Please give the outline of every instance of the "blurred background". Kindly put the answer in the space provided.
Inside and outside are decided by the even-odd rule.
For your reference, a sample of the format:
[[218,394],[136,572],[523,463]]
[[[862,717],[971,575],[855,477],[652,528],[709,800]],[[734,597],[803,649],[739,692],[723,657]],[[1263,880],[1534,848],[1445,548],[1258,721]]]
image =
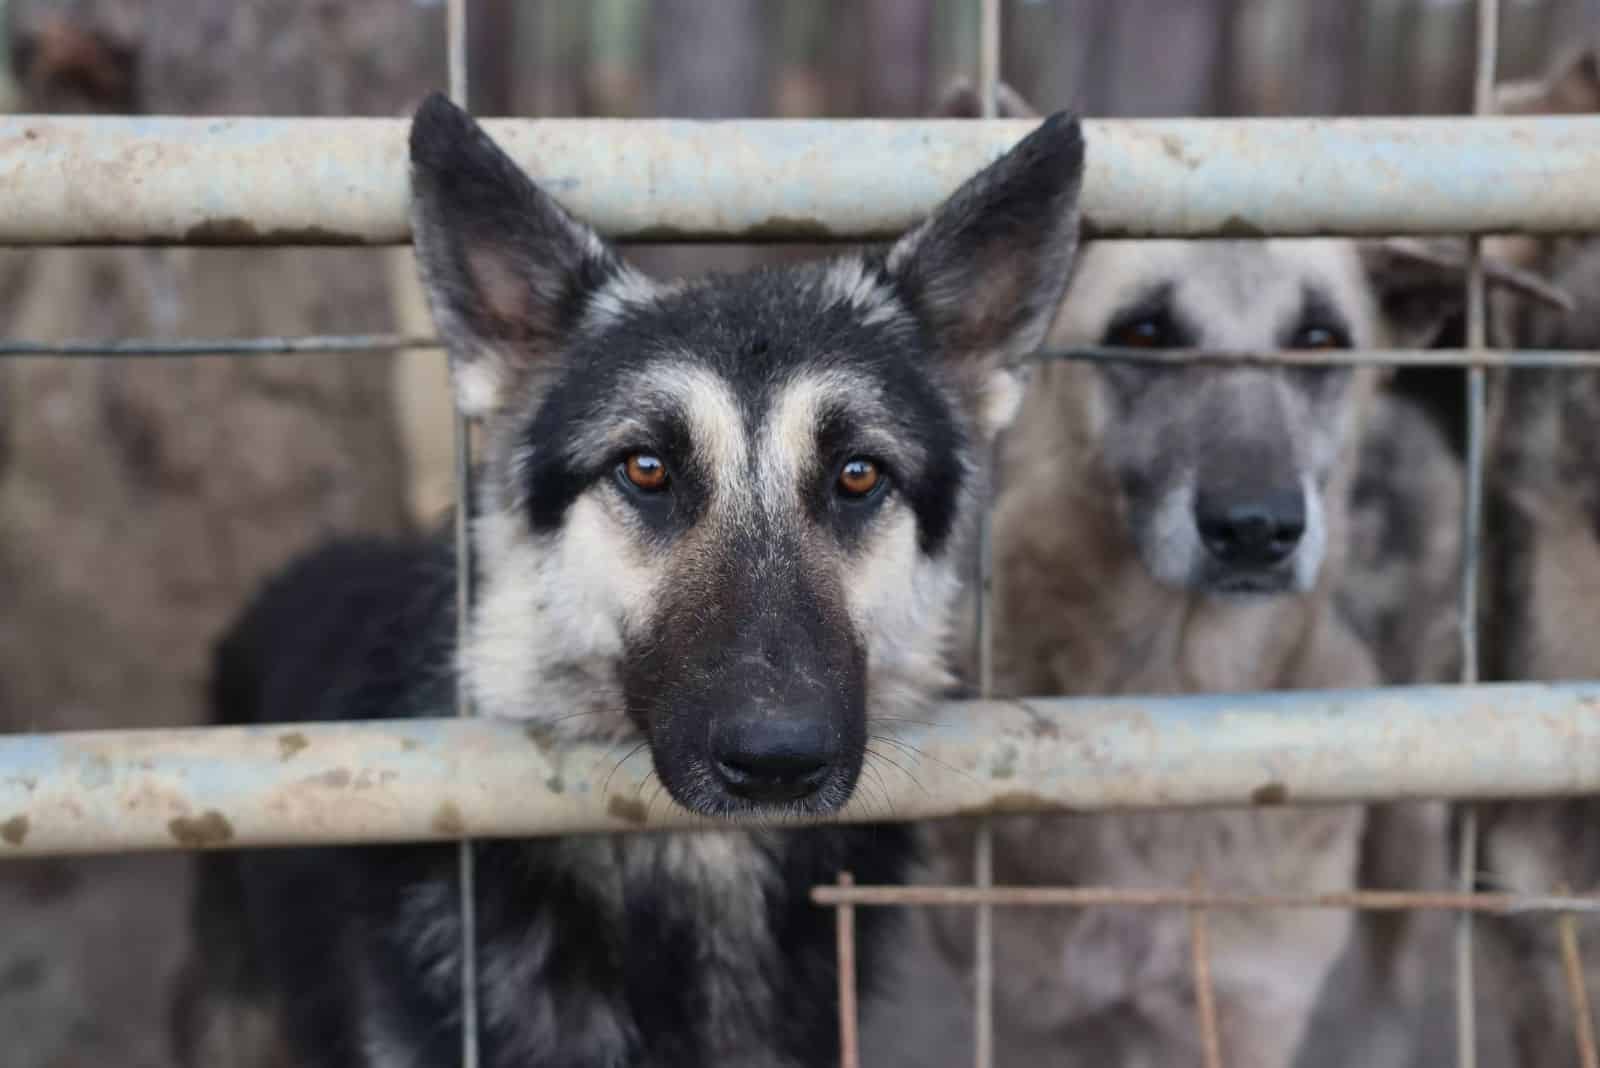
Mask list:
[[[0,359],[0,732],[173,725],[200,720],[209,643],[262,576],[317,539],[337,531],[396,531],[436,521],[448,501],[448,423],[439,353],[170,360]],[[479,113],[533,116],[914,116],[926,114],[953,77],[976,75],[978,22],[974,0],[472,0],[472,106]],[[1469,110],[1475,14],[1466,0],[1004,0],[1002,77],[1040,108],[1070,106],[1089,116],[1412,114]],[[0,107],[12,112],[400,116],[445,79],[443,3],[411,0],[0,0]],[[171,856],[0,864],[0,1063],[10,1066],[166,1065],[167,992],[184,949],[188,861]],[[0,336],[36,339],[429,331],[405,250],[0,250]],[[1600,0],[1505,0],[1500,78],[1530,77],[1600,30]],[[643,264],[665,274],[742,265],[797,250],[700,247],[638,249]]]

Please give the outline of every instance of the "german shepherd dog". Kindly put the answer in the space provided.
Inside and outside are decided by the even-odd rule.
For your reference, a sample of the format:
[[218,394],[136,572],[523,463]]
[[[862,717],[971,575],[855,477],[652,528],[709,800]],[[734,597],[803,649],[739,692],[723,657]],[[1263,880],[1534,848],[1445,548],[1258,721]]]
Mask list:
[[[482,1062],[485,1066],[825,1066],[838,1060],[832,915],[808,903],[808,888],[846,869],[872,883],[899,879],[912,851],[907,831],[889,827],[771,829],[771,823],[836,814],[853,796],[871,745],[948,685],[943,654],[985,480],[989,442],[1018,406],[1017,362],[1039,344],[1066,286],[1076,242],[1083,145],[1075,119],[1053,115],[894,245],[834,260],[666,286],[649,281],[538,188],[467,116],[437,95],[420,105],[410,135],[415,240],[433,314],[453,359],[459,407],[482,422],[486,440],[473,519],[475,600],[463,646],[456,647],[452,566],[443,544],[345,544],[312,555],[270,585],[219,646],[213,690],[218,720],[247,723],[449,715],[459,676],[482,715],[541,720],[555,736],[643,746],[670,800],[697,815],[746,825],[692,834],[634,833],[476,843]],[[454,1065],[461,1039],[455,848],[417,845],[218,854],[205,857],[196,910],[197,956],[174,1016],[188,1064],[246,1064],[241,1044],[268,1034],[265,1063],[380,1068]],[[861,936],[866,980],[881,956],[882,920],[867,914]]]

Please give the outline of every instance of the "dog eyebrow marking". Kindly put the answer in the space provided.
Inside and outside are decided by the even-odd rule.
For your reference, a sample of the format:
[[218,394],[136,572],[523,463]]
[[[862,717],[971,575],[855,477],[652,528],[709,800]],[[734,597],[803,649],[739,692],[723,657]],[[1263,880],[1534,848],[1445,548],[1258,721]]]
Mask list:
[[657,440],[662,423],[683,425],[695,464],[716,475],[718,488],[726,490],[744,482],[732,476],[749,468],[750,448],[742,408],[731,384],[709,369],[684,361],[668,361],[627,373],[614,384],[615,399],[590,414],[585,423],[572,428],[572,435],[561,446],[570,463],[586,468],[620,449],[642,447],[666,451],[669,443]]
[[896,466],[919,465],[923,458],[906,437],[892,432],[898,421],[886,405],[880,384],[870,377],[839,367],[794,376],[779,386],[771,403],[771,410],[759,447],[757,478],[778,488],[784,499],[793,499],[820,466],[835,459],[820,453],[820,434],[830,420],[843,414],[853,425],[852,445]]
[[660,406],[679,414],[689,431],[690,443],[696,462],[709,476],[718,505],[740,514],[749,510],[753,496],[749,476],[752,452],[741,405],[730,383],[709,369],[685,362],[655,366],[637,380],[644,403]]

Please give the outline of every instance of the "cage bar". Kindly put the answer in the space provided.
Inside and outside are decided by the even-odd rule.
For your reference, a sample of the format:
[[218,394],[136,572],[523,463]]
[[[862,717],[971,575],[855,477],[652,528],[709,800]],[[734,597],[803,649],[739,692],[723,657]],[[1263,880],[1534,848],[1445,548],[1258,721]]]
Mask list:
[[[1504,119],[1132,120],[1085,122],[1088,153],[1082,206],[1089,232],[1098,237],[1249,237],[1326,234],[1564,233],[1600,230],[1600,116]],[[0,118],[0,244],[338,245],[403,243],[408,240],[404,119],[128,118],[24,116]],[[815,241],[889,238],[916,222],[966,178],[1034,128],[1027,120],[487,120],[487,130],[563,204],[610,236],[633,241]]]
[[[904,728],[896,738],[918,756],[909,769],[883,768],[884,791],[861,792],[841,816],[847,821],[904,820],[990,813],[1377,801],[1412,798],[1540,798],[1600,793],[1600,684],[1573,683],[1190,696],[972,701],[943,706],[928,724]],[[447,840],[707,826],[705,821],[656,796],[648,759],[628,760],[628,745],[565,743],[543,724],[480,718],[0,736],[0,857],[185,848]],[[529,709],[552,723],[559,711]]]
[[[994,593],[992,537],[993,515],[993,493],[999,469],[999,451],[997,443],[990,448],[990,469],[989,498],[980,512],[977,568],[979,595],[973,630],[979,657],[979,698],[990,699],[993,688],[993,617]],[[994,935],[992,910],[987,903],[979,903],[974,910],[974,1068],[992,1068],[994,1049]],[[997,118],[1001,46],[999,0],[978,0],[979,32],[978,82],[980,117],[988,121]],[[974,838],[974,882],[979,889],[993,887],[993,825],[987,816],[979,821]]]
[[812,899],[819,904],[838,907],[960,907],[983,903],[1006,908],[1176,908],[1213,910],[1344,910],[1384,912],[1434,910],[1514,915],[1536,913],[1591,916],[1600,912],[1600,895],[1573,895],[1564,887],[1555,895],[1478,891],[1470,892],[1354,890],[1313,893],[1246,893],[1210,890],[1192,884],[1188,889],[1119,886],[1023,886],[984,888],[912,884],[846,887],[823,885],[813,888]]
[[[1313,350],[1139,349],[1102,346],[1042,349],[1026,358],[1026,362],[1066,360],[1168,364],[1215,363],[1271,366],[1276,365],[1376,366],[1387,367],[1600,368],[1600,351],[1535,349],[1361,349]],[[0,340],[0,357],[165,358],[383,353],[409,349],[436,349],[442,346],[437,338],[394,334],[353,334],[227,338],[152,338],[43,340],[25,339]]]
[[[478,1068],[480,1061],[480,1023],[478,991],[475,855],[471,840],[463,837],[458,846],[458,905],[460,917],[460,962],[461,1068]],[[473,477],[471,421],[457,409],[452,423],[454,471],[454,543],[456,567],[456,623],[458,647],[464,647],[471,616],[473,562],[470,529]],[[449,0],[447,15],[447,61],[451,100],[465,110],[470,110],[469,88],[467,0]],[[475,710],[465,678],[456,678],[455,709],[457,717],[470,718]]]
[[[1467,371],[1466,411],[1467,453],[1464,473],[1459,621],[1461,683],[1471,685],[1479,680],[1478,605],[1478,579],[1483,507],[1485,369],[1476,365]],[[1461,912],[1456,918],[1455,949],[1457,1065],[1461,1068],[1477,1068],[1474,937],[1472,912]],[[1499,0],[1476,0],[1477,40],[1474,79],[1474,111],[1480,120],[1493,109],[1499,22]],[[1481,241],[1475,236],[1470,241],[1466,284],[1467,348],[1477,353],[1487,349],[1486,280]],[[1461,891],[1471,891],[1477,880],[1478,827],[1476,811],[1469,804],[1463,813],[1459,828],[1457,885]]]

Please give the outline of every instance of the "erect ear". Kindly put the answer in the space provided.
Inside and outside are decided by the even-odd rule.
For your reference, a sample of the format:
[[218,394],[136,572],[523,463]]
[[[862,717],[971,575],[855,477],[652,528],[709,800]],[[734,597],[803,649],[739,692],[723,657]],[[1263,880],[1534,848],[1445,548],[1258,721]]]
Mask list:
[[[970,82],[963,78],[958,78],[948,88],[934,109],[934,118],[960,118],[975,119],[981,117],[982,109],[978,91]],[[996,91],[997,117],[1009,119],[1038,118],[1038,112],[1022,97],[1006,83],[999,82]]]
[[1579,114],[1600,111],[1600,58],[1594,45],[1588,45],[1564,55],[1542,79],[1502,83],[1495,88],[1495,109],[1497,113],[1512,115],[1555,114]]
[[631,286],[644,283],[593,230],[573,218],[504,154],[468,115],[435,92],[418,107],[410,132],[413,230],[418,262],[434,320],[449,352],[460,410],[471,416],[484,416],[507,402],[519,386],[558,358],[567,337],[596,296],[625,277]]
[[1009,423],[1018,404],[1023,376],[1015,365],[1040,345],[1063,297],[1078,244],[1078,204],[1085,149],[1078,121],[1064,112],[1049,117],[1019,143],[964,184],[925,221],[900,239],[887,253],[886,268],[916,315],[932,330],[941,358],[952,370],[985,435],[992,435]]
[[[1464,245],[1460,241],[1436,242],[1394,238],[1362,243],[1360,247],[1364,268],[1372,285],[1393,343],[1400,348],[1426,348],[1434,344],[1447,324],[1465,311],[1465,289],[1468,259]],[[1553,283],[1526,269],[1484,256],[1486,288],[1569,312],[1575,304],[1570,295]]]

